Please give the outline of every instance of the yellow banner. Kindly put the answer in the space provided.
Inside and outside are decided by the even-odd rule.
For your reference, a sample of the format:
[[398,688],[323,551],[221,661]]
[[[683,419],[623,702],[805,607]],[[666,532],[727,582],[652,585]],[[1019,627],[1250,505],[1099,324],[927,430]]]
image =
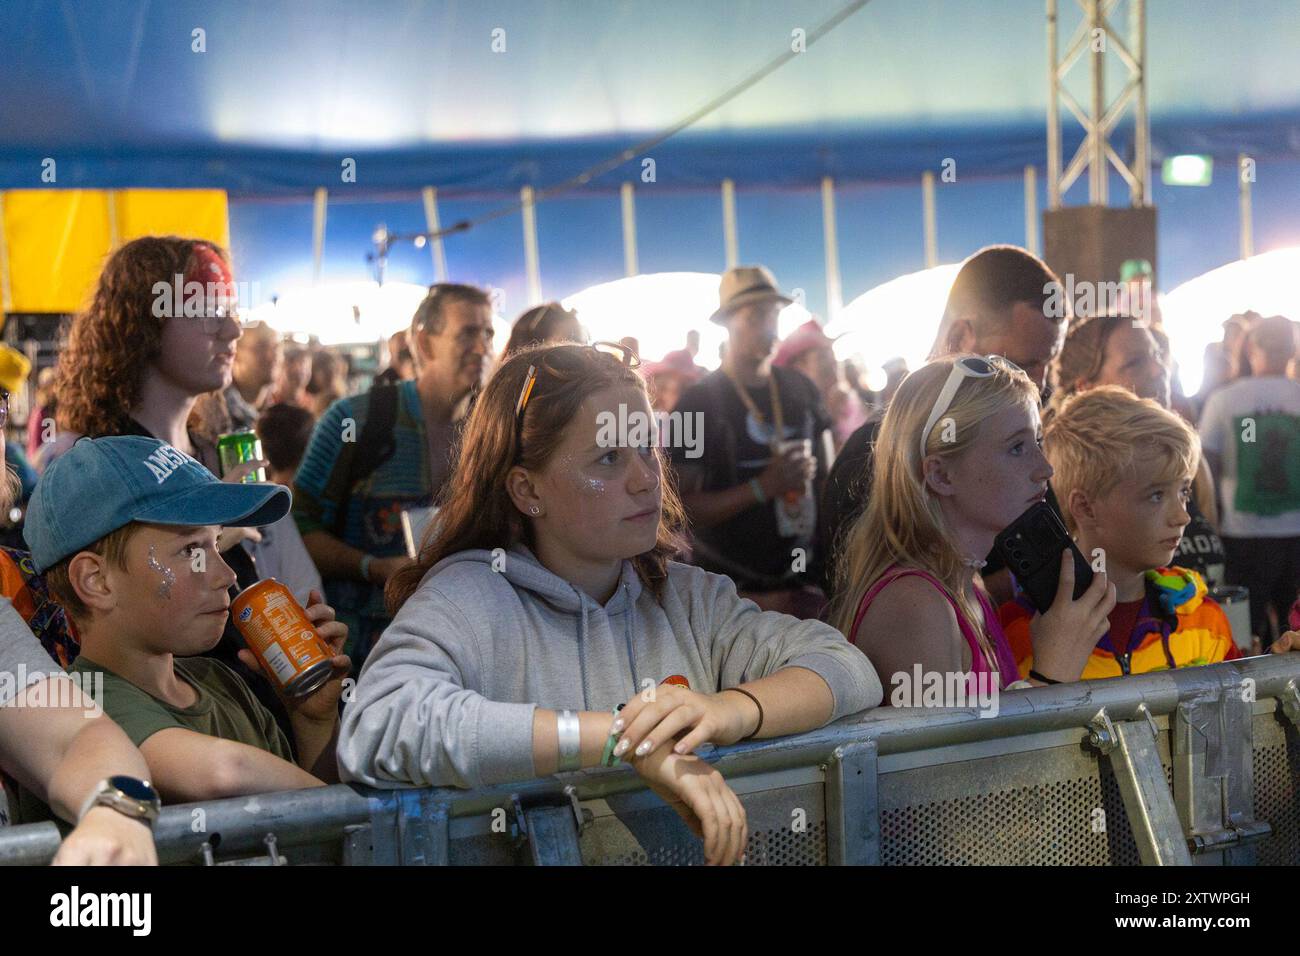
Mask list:
[[229,245],[227,194],[220,190],[50,190],[10,190],[1,195],[4,258],[0,262],[3,307],[11,312],[72,313],[86,305],[105,258],[119,244],[144,235],[172,234]]
[[113,194],[116,200],[118,239],[121,243],[146,235],[175,235],[192,239],[204,239],[228,249],[229,243],[227,195],[223,190],[123,190]]

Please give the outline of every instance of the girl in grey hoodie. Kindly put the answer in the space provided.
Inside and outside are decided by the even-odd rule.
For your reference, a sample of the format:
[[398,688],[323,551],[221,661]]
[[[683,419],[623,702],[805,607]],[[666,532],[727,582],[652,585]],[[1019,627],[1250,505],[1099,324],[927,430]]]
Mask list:
[[743,807],[715,769],[692,754],[698,746],[802,732],[881,702],[881,686],[867,658],[829,625],[764,611],[738,596],[731,579],[670,560],[681,546],[682,513],[654,441],[649,401],[633,355],[620,347],[565,345],[533,348],[508,358],[489,381],[471,413],[436,527],[424,541],[419,558],[389,579],[386,593],[395,617],[368,658],[342,720],[338,753],[343,778],[378,786],[481,786],[609,763],[608,751],[625,760],[703,837],[708,862],[734,863],[743,853],[747,835]]

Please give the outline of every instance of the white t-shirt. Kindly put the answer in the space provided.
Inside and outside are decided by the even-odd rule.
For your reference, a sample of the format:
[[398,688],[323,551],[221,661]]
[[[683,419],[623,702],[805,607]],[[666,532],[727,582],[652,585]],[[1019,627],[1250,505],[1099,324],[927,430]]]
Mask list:
[[306,607],[310,590],[318,590],[324,595],[321,576],[313,562],[291,514],[274,523],[260,528],[262,540],[256,544],[246,539],[241,544],[254,559],[259,579],[273,578],[287,586],[299,603]]
[[1221,499],[1221,534],[1226,537],[1300,537],[1300,383],[1280,375],[1239,379],[1213,392],[1207,399],[1198,428],[1204,450],[1219,456],[1219,484]]

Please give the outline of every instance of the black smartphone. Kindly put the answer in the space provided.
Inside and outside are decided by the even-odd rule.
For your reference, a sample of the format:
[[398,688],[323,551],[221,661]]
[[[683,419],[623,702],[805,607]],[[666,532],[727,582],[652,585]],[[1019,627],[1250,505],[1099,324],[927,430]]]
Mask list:
[[1046,500],[1034,505],[995,537],[994,550],[1002,559],[1032,603],[1041,612],[1047,612],[1055,599],[1059,582],[1062,551],[1069,547],[1073,555],[1075,579],[1072,598],[1078,599],[1091,583],[1093,576],[1092,569],[1070,537],[1060,517]]

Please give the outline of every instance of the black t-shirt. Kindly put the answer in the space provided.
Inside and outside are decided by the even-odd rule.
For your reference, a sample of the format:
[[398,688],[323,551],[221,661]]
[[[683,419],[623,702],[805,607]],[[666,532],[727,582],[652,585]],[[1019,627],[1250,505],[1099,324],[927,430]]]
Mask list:
[[[702,415],[700,457],[690,458],[685,447],[672,448],[672,462],[677,469],[700,469],[703,491],[719,491],[746,483],[760,474],[770,463],[774,423],[768,385],[746,390],[765,421],[759,423],[749,414],[732,381],[719,369],[685,392],[672,414]],[[805,539],[779,536],[774,504],[770,501],[753,505],[727,521],[709,528],[693,527],[693,563],[712,571],[731,576],[740,590],[772,590],[820,580],[822,555],[815,531]],[[813,488],[814,503],[819,499],[828,468],[821,436],[832,424],[812,381],[793,369],[773,368],[782,410],[785,440],[809,439],[818,465]],[[794,571],[796,547],[806,551],[805,572]]]

